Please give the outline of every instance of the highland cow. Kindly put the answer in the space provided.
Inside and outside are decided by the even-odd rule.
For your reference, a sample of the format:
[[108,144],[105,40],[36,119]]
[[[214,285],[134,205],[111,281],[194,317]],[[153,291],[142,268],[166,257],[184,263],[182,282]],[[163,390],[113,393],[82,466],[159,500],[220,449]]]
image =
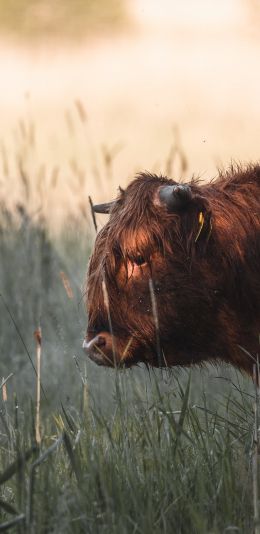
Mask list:
[[260,315],[260,165],[251,165],[245,168],[233,167],[210,183],[202,184],[195,179],[181,185],[169,178],[146,173],[139,174],[123,192],[121,188],[118,198],[110,203],[94,206],[94,210],[99,213],[109,213],[109,220],[98,234],[89,266],[87,288],[88,328],[83,346],[89,357],[97,363],[105,366],[132,365],[142,362],[154,366],[185,366],[199,363],[225,361],[251,374],[259,349]]

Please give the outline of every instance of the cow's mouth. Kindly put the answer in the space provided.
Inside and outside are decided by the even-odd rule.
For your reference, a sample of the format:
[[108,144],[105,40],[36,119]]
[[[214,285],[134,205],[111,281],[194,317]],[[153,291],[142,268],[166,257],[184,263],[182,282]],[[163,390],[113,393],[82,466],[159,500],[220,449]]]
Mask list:
[[96,364],[100,366],[107,366],[110,365],[106,362],[105,361],[103,357],[100,353],[93,351],[89,354],[89,358]]

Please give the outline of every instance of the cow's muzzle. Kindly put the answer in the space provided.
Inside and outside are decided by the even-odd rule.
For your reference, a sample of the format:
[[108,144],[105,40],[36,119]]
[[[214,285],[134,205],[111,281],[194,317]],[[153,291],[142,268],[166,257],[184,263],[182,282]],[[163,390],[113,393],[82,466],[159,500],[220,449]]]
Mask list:
[[106,352],[110,352],[111,338],[110,334],[107,333],[97,335],[90,340],[85,339],[83,342],[83,348],[88,357],[97,364],[99,365],[110,366],[114,364],[108,356]]

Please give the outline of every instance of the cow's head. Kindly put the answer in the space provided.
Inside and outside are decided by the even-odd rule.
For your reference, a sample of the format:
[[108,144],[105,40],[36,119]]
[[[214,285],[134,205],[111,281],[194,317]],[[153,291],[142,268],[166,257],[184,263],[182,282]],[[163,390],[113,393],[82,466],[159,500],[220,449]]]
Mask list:
[[90,260],[87,285],[88,327],[84,347],[90,358],[100,365],[112,366],[124,363],[127,367],[142,361],[155,366],[184,365],[200,358],[205,332],[212,332],[212,305],[208,289],[215,284],[208,270],[205,252],[211,230],[210,215],[206,200],[200,193],[200,188],[194,183],[181,185],[169,179],[145,173],[138,176],[113,202],[93,207],[97,213],[110,213],[108,222],[97,235],[94,251]]

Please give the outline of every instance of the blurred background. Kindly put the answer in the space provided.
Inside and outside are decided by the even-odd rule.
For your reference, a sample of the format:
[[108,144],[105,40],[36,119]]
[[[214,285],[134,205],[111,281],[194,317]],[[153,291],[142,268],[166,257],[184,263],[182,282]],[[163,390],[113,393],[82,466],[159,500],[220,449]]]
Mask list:
[[[75,354],[85,364],[81,348],[87,320],[84,308],[84,282],[88,258],[95,236],[89,208],[88,195],[96,202],[109,200],[115,196],[119,185],[124,187],[137,171],[144,170],[166,173],[176,179],[189,179],[193,174],[205,180],[216,176],[218,167],[227,167],[231,161],[245,162],[259,160],[260,110],[260,5],[257,0],[220,0],[215,4],[204,0],[26,0],[0,2],[0,42],[1,88],[0,111],[0,267],[2,376],[13,374],[14,390],[31,391],[35,378],[25,345],[32,356],[35,350],[33,332],[40,322],[42,327],[45,358],[43,364],[43,382],[56,396],[72,394],[71,376],[77,393],[79,380],[74,359]],[[111,375],[88,362],[89,370],[95,377],[91,382],[104,393],[103,383]],[[98,220],[99,228],[106,221],[101,215]]]
[[[256,0],[220,0],[213,5],[205,0],[73,0],[11,0],[0,3],[0,39],[1,95],[0,107],[1,171],[0,196],[9,204],[27,194],[26,202],[32,205],[33,210],[41,209],[58,228],[70,213],[76,215],[84,211],[89,193],[98,201],[115,195],[118,185],[125,186],[136,171],[145,169],[168,173],[177,178],[200,174],[203,179],[215,177],[218,167],[227,166],[233,160],[244,162],[259,159],[260,109],[259,103],[260,85],[260,3]],[[24,188],[24,181],[16,180],[21,171],[30,181],[30,199]]]

